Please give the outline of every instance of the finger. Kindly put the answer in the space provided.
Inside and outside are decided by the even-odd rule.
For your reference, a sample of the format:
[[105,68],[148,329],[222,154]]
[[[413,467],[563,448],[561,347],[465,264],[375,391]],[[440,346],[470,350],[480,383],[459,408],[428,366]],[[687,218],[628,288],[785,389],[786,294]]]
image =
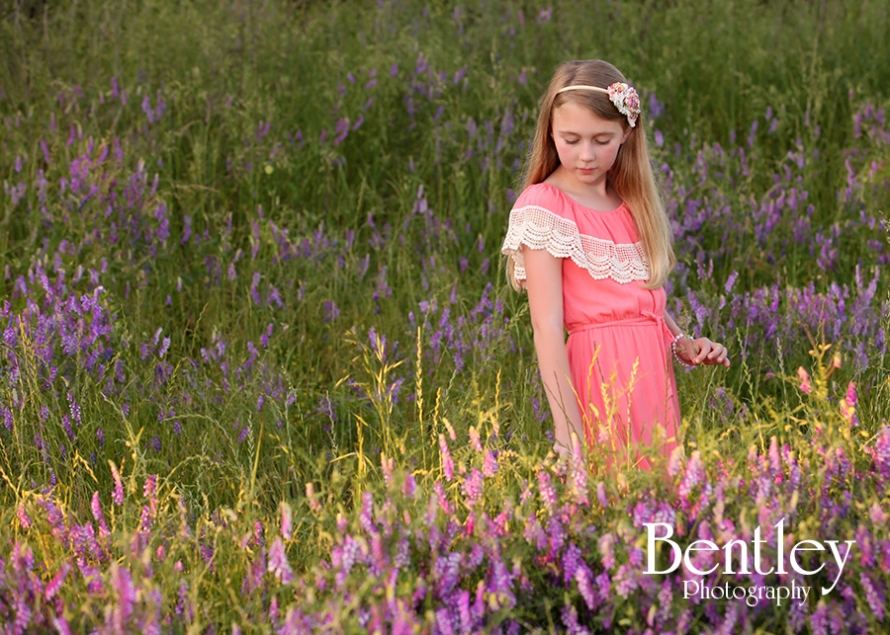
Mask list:
[[706,343],[701,345],[699,351],[698,355],[696,357],[696,363],[701,363],[705,361],[709,354],[711,350],[710,342],[706,340]]

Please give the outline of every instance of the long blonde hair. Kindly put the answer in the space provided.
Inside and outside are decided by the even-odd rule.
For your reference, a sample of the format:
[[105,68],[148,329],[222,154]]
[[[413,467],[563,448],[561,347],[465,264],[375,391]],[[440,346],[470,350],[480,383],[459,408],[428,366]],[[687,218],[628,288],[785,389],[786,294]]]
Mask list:
[[[648,259],[650,278],[644,286],[650,289],[662,287],[676,262],[672,246],[672,231],[651,166],[644,124],[645,118],[641,113],[616,158],[615,162],[607,176],[608,183],[627,205],[633,216]],[[575,90],[558,93],[563,87],[574,85],[584,85],[605,88],[616,82],[628,82],[622,73],[612,65],[602,60],[565,61],[558,67],[542,100],[534,141],[527,156],[522,189],[543,182],[560,164],[551,132],[553,110],[570,101],[586,106],[602,119],[620,121],[625,131],[630,127],[627,118],[619,112],[607,94],[597,91]],[[514,260],[509,258],[507,264],[507,279],[515,288],[519,288],[514,276]]]

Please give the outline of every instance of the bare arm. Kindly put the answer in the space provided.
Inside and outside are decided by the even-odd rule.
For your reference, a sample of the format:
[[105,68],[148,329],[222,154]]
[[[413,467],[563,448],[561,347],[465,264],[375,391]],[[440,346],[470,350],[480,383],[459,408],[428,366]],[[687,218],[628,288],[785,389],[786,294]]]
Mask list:
[[553,256],[545,250],[535,250],[522,246],[527,278],[526,283],[535,345],[541,376],[554,421],[555,450],[562,456],[571,453],[570,433],[574,431],[579,438],[583,438],[582,418],[571,380],[565,343],[563,317],[562,276],[562,259]]

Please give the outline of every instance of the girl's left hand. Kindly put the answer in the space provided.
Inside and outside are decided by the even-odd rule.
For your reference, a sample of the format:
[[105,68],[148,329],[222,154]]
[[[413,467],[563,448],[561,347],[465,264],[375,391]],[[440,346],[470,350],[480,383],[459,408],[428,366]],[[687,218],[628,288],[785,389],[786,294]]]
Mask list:
[[688,363],[694,366],[702,364],[711,365],[723,364],[726,368],[730,366],[730,361],[728,355],[728,350],[721,344],[710,340],[704,337],[691,341],[684,337],[678,343],[678,354]]

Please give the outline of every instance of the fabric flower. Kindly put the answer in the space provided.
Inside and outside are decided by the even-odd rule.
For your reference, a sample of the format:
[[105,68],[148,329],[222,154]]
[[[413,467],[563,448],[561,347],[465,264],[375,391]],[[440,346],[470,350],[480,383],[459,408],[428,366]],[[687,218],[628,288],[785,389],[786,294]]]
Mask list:
[[637,91],[633,88],[622,82],[615,82],[609,86],[608,93],[610,99],[620,113],[626,116],[631,127],[635,127],[637,119],[641,111],[639,97]]

